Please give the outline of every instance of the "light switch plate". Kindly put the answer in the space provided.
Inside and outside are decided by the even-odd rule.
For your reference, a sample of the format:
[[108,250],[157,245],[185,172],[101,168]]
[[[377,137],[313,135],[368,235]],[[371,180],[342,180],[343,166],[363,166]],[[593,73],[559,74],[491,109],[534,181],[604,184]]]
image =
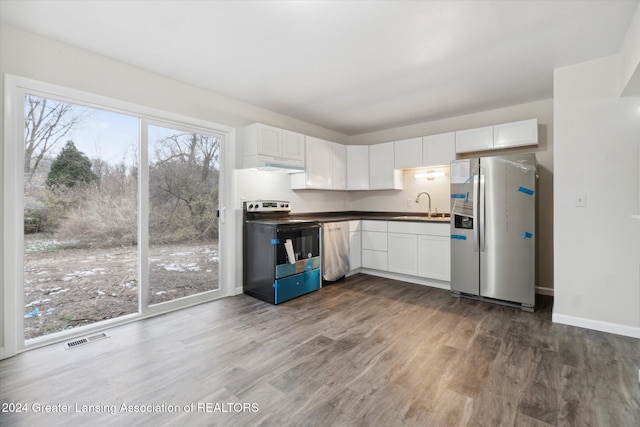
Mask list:
[[582,193],[577,193],[574,197],[574,206],[577,207],[586,207],[586,194]]

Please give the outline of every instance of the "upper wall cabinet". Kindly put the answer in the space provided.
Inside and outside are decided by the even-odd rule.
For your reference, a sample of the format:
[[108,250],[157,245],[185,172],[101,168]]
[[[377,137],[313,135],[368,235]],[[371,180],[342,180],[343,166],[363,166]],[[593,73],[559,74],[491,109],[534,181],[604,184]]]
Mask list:
[[404,140],[396,141],[394,143],[395,169],[400,169],[417,168],[423,166],[423,138],[419,137],[420,138],[413,138]]
[[516,122],[498,125],[494,126],[494,149],[533,145],[538,145],[538,132],[537,119],[531,119]]
[[456,159],[456,147],[455,132],[446,133],[428,136],[422,138],[423,150],[423,166],[430,166],[449,165],[451,161]]
[[347,152],[346,146],[336,143],[331,143],[332,157],[332,189],[337,190],[347,190]]
[[395,169],[394,161],[394,142],[388,142],[369,146],[369,188],[373,190],[376,189],[402,189],[402,171]]
[[458,153],[479,151],[488,150],[493,148],[493,126],[484,127],[455,132],[456,141],[456,152]]
[[364,190],[369,189],[369,146],[363,145],[350,145],[346,147],[347,161],[347,189],[352,190]]
[[332,189],[332,143],[328,141],[306,135],[305,142],[305,171],[301,173],[291,175],[291,189]]
[[305,135],[259,123],[255,123],[244,128],[244,167],[259,167],[268,168],[289,167],[304,168],[305,146]]
[[521,121],[486,127],[465,130],[456,132],[456,153],[462,153],[533,145],[538,145],[537,119],[530,119]]

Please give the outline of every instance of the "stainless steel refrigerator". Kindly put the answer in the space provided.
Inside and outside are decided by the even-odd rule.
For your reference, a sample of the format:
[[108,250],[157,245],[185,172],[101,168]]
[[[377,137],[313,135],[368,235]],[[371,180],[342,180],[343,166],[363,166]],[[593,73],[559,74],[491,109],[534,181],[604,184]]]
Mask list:
[[456,160],[451,163],[451,290],[453,295],[474,298],[509,305],[514,305],[533,312],[535,304],[535,208],[537,169],[534,153]]

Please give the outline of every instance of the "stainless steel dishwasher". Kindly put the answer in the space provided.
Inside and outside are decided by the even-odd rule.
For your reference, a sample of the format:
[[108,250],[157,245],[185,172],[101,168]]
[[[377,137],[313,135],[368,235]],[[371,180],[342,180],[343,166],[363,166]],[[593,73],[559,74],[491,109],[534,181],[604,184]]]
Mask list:
[[329,282],[338,280],[344,277],[350,271],[349,256],[349,222],[331,222],[323,224],[322,255],[323,266],[322,269],[322,275],[324,280]]

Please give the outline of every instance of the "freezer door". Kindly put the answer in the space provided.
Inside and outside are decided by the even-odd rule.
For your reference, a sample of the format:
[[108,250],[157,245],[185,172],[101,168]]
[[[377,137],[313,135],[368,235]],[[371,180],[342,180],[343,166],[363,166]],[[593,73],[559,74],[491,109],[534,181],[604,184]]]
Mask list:
[[494,298],[533,306],[535,301],[535,197],[536,181],[535,158],[533,154],[526,154],[484,158],[480,158],[480,204],[479,221],[483,224],[480,228],[480,296]]
[[477,211],[478,207],[478,171],[479,159],[455,160],[451,165],[451,291],[475,295],[479,295],[480,290],[479,273],[479,251]]

